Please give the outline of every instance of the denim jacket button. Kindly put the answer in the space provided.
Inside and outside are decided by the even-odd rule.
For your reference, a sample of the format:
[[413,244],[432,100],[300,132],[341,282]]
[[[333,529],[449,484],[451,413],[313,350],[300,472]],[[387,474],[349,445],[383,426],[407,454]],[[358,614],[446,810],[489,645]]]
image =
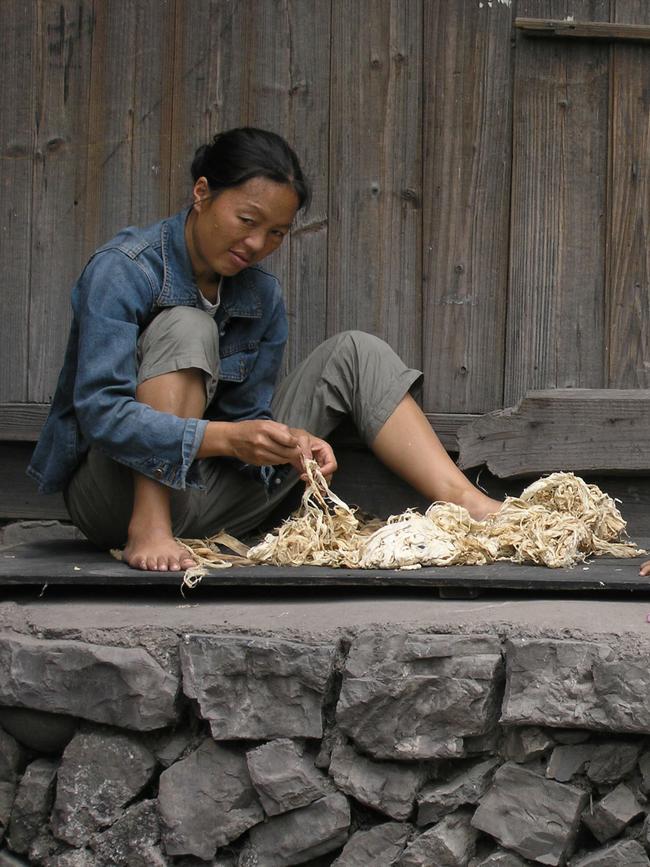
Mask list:
[[164,473],[163,472],[163,468],[159,467],[154,470],[154,471],[153,475],[158,479],[162,479]]

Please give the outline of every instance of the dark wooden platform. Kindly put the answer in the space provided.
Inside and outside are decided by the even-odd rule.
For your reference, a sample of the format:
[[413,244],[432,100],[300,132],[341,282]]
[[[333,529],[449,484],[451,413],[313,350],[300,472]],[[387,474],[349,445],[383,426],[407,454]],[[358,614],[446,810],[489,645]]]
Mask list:
[[[430,567],[413,570],[359,570],[316,567],[234,567],[212,571],[202,579],[201,587],[237,588],[260,587],[360,587],[423,588],[440,591],[441,595],[473,595],[488,590],[573,592],[580,591],[646,594],[650,592],[650,578],[639,578],[638,568],[644,557],[631,560],[598,558],[570,569],[557,569],[501,563],[484,566],[458,567]],[[81,587],[168,587],[181,585],[180,573],[145,572],[131,569],[83,541],[54,540],[56,541],[24,543],[0,549],[0,588],[58,585]],[[650,540],[637,540],[644,548]]]

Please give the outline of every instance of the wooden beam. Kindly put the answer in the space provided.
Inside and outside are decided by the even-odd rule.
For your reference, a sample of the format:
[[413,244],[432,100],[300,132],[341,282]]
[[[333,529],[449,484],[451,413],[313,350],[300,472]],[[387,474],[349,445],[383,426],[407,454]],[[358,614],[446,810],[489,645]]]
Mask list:
[[[49,404],[0,403],[0,441],[29,442],[35,442],[38,438],[40,431],[49,411]],[[458,451],[457,431],[460,427],[475,419],[480,418],[478,414],[446,413],[428,413],[427,418],[446,448],[450,451]],[[348,442],[347,428],[343,436],[343,441]]]
[[529,392],[517,406],[488,414],[461,428],[458,433],[461,469],[486,463],[490,471],[501,478],[556,471],[631,473],[650,474],[650,390],[580,389],[555,389]]
[[571,38],[607,41],[611,42],[616,41],[650,42],[650,25],[625,24],[606,22],[584,22],[568,20],[522,18],[515,18],[515,27],[523,32],[523,35],[530,37]]

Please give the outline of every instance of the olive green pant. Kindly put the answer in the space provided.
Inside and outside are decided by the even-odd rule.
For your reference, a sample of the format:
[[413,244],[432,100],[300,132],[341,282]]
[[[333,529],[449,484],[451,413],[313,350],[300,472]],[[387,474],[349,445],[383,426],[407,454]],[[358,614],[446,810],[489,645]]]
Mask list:
[[[271,407],[276,420],[326,439],[344,417],[350,416],[363,439],[370,444],[407,392],[421,376],[420,372],[406,367],[389,346],[378,338],[360,331],[345,331],[325,341],[279,384]],[[266,488],[261,482],[247,477],[231,462],[217,457],[200,460],[201,481],[206,487],[171,491],[172,532],[181,537],[207,537],[223,529],[236,535],[246,534],[262,523],[299,480],[295,469],[283,468]],[[133,505],[133,471],[92,447],[68,486],[64,497],[73,522],[101,549],[124,545]],[[218,332],[210,315],[196,309],[176,307],[159,314],[146,331],[139,347],[139,381],[174,370],[192,367],[205,371],[207,395],[210,399],[218,379]]]

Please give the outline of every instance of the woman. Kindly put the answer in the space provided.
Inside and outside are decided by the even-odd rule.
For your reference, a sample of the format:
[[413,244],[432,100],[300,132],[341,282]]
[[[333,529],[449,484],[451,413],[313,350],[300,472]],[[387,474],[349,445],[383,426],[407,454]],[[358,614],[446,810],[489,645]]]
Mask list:
[[344,332],[323,343],[275,390],[287,333],[286,318],[278,281],[257,264],[282,244],[298,211],[308,203],[308,187],[295,153],[281,137],[260,129],[242,128],[222,133],[197,151],[192,166],[192,205],[177,215],[145,229],[126,228],[92,256],[73,290],[73,322],[63,368],[51,410],[28,470],[45,492],[62,490],[73,522],[100,548],[124,546],[124,560],[134,568],[178,572],[194,564],[174,536],[206,537],[224,528],[241,535],[257,526],[301,477],[303,457],[314,457],[327,477],[337,469],[335,455],[325,438],[348,413],[377,457],[429,499],[460,503],[479,519],[500,505],[472,486],[447,455],[409,392],[421,373],[408,369],[383,341],[361,332]]

